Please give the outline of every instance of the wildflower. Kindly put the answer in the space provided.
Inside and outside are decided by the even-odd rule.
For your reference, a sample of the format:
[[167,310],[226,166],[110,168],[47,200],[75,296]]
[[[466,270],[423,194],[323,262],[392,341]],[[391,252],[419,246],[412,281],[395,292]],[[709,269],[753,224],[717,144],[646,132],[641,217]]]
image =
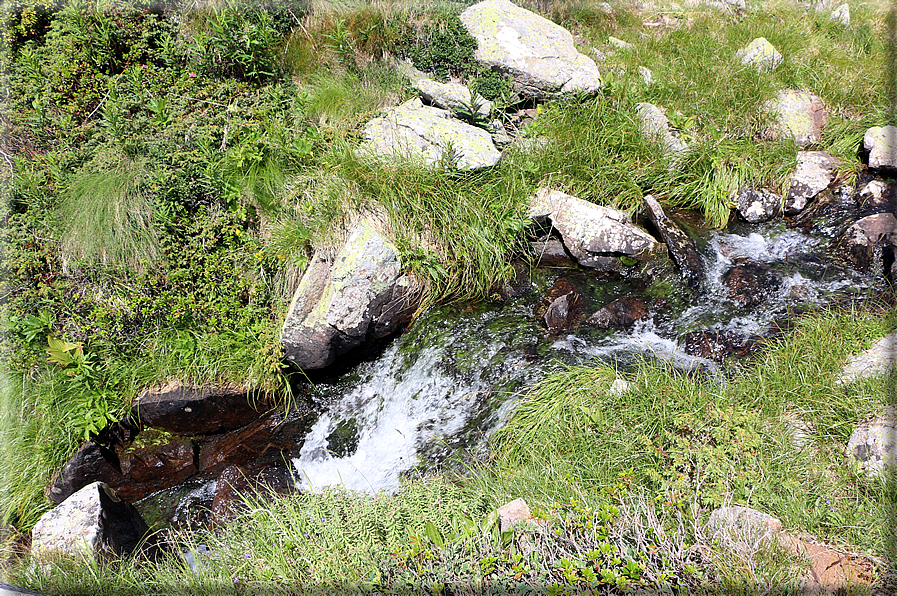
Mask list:
[[195,78],[197,75],[195,74],[197,73],[191,72],[187,75],[191,78]]
[[233,581],[235,584],[240,582],[238,581],[240,581],[238,576],[233,576]]
[[247,559],[251,558],[251,554],[247,552],[242,556]]

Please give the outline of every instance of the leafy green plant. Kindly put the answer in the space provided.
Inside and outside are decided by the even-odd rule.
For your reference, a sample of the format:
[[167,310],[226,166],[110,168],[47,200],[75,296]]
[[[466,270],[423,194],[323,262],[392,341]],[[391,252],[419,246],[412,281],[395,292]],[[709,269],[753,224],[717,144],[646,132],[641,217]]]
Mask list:
[[467,79],[478,72],[479,68],[474,57],[477,46],[477,40],[469,34],[456,14],[439,14],[431,21],[425,22],[412,34],[407,37],[399,49],[400,55],[411,60],[417,68],[425,72],[433,72],[439,80],[445,80],[450,76]]

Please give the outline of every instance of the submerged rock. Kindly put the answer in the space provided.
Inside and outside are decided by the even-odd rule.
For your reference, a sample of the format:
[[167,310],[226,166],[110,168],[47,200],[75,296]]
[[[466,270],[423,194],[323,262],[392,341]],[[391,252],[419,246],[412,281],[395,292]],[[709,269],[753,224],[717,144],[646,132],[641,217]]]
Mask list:
[[182,435],[212,434],[241,427],[258,417],[260,405],[255,403],[248,388],[230,385],[210,386],[197,386],[176,382],[172,382],[163,386],[146,389],[132,404],[132,415],[145,427],[151,427]]
[[759,223],[768,221],[774,218],[780,214],[782,210],[782,199],[779,195],[761,190],[757,190],[749,187],[743,187],[736,198],[736,208],[738,213],[741,218],[750,223]]
[[560,277],[555,282],[541,302],[536,308],[536,315],[541,316],[549,330],[549,334],[553,335],[571,329],[577,325],[584,314],[582,300],[572,283],[565,277]]
[[797,155],[797,166],[796,171],[791,177],[789,189],[785,201],[785,215],[796,215],[805,209],[808,203],[831,184],[835,177],[835,170],[841,164],[838,160],[827,153],[819,151],[805,152],[800,151]]
[[862,218],[853,224],[844,232],[840,243],[844,250],[842,254],[859,270],[866,271],[884,263],[876,263],[882,259],[882,249],[893,251],[897,244],[897,218],[891,213],[881,213]]
[[784,89],[779,92],[776,99],[770,102],[769,106],[772,112],[776,115],[778,132],[793,139],[798,148],[803,148],[820,140],[827,117],[827,111],[821,98],[809,92],[789,89]]
[[402,275],[397,249],[367,222],[362,222],[353,229],[331,266],[317,254],[309,266],[296,291],[281,333],[286,358],[303,370],[319,369],[330,365],[341,355],[359,346],[368,339],[385,337],[407,323],[416,308],[416,302],[411,299],[411,281]]
[[131,553],[138,547],[148,532],[148,527],[138,512],[129,504],[119,499],[105,483],[95,482],[82,488],[58,506],[42,516],[32,530],[32,554],[38,557],[59,554],[91,558],[97,560]]
[[260,469],[247,470],[235,465],[231,465],[223,470],[217,480],[211,510],[211,520],[213,524],[223,524],[231,520],[244,506],[244,496],[251,496],[256,497],[263,496],[285,495],[295,490],[295,484],[292,477],[291,470],[283,465],[270,465]]
[[603,329],[631,330],[638,321],[647,319],[649,315],[647,305],[639,299],[632,297],[624,297],[613,301],[600,309],[586,319],[585,324]]
[[585,201],[558,191],[541,188],[531,202],[530,216],[539,222],[549,221],[552,227],[559,233],[566,248],[578,261],[580,265],[605,272],[620,273],[627,267],[641,266],[640,273],[644,274],[659,259],[666,261],[666,248],[645,231],[631,223],[625,213]]
[[365,125],[364,133],[367,140],[362,149],[378,156],[419,160],[428,165],[440,165],[464,170],[477,169],[494,166],[502,155],[495,146],[489,132],[452,117],[450,112],[436,107],[424,106],[420,99],[413,99],[388,111],[386,115],[372,120]]
[[461,13],[460,18],[467,30],[478,42],[476,58],[481,64],[496,71],[513,76],[517,91],[526,97],[539,98],[558,93],[597,92],[602,85],[598,67],[592,59],[578,52],[572,35],[564,28],[534,13],[515,5],[507,0],[486,0],[468,8]]
[[681,341],[682,350],[687,354],[721,363],[728,357],[740,358],[749,355],[755,347],[754,341],[731,331],[706,331],[688,332]]
[[859,463],[862,469],[870,476],[883,475],[889,472],[897,471],[897,408],[889,405],[880,416],[857,427],[849,439],[846,450],[848,458]]
[[727,297],[737,306],[743,308],[759,306],[768,296],[771,292],[777,290],[781,284],[779,277],[765,263],[743,260],[737,260],[734,266],[727,270],[722,276],[721,280],[725,288]]
[[893,126],[885,126],[883,127],[872,127],[867,130],[864,136],[864,147],[869,155],[868,164],[870,168],[877,169],[890,169],[897,168],[897,127]]
[[765,71],[774,70],[781,64],[783,60],[782,56],[766,38],[755,38],[748,46],[737,51],[735,57],[744,65],[750,65],[754,67],[759,71]]
[[427,78],[422,78],[414,81],[414,86],[420,93],[423,99],[439,108],[464,116],[476,114],[482,117],[486,117],[492,112],[492,103],[478,94],[474,97],[468,87],[459,83],[443,83]]
[[120,457],[122,481],[112,486],[116,493],[120,498],[129,502],[136,502],[160,490],[173,487],[185,481],[197,472],[195,447],[192,441],[181,437],[176,437],[160,445],[149,445],[143,448],[123,450]]
[[638,103],[637,110],[642,134],[663,144],[666,155],[673,156],[686,152],[687,146],[672,130],[668,119],[661,109],[651,103]]
[[691,287],[696,288],[702,285],[706,275],[703,260],[697,250],[695,244],[688,235],[671,220],[667,217],[658,201],[652,195],[646,195],[643,200],[650,220],[657,230],[666,245],[672,259],[677,265]]

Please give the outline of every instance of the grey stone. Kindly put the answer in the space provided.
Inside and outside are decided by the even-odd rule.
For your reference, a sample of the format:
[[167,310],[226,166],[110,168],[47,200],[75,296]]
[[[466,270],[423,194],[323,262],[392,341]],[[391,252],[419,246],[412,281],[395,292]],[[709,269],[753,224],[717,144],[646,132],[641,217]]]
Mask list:
[[94,482],[76,492],[55,508],[42,516],[32,530],[32,554],[39,558],[45,556],[49,557],[60,554],[71,556],[98,559],[131,553],[138,547],[148,531],[147,525],[131,505],[120,500],[105,483]]
[[537,192],[530,205],[530,216],[538,221],[551,223],[552,227],[558,231],[567,250],[584,266],[607,272],[621,273],[622,267],[620,256],[629,257],[644,265],[648,265],[658,258],[666,259],[666,248],[645,231],[631,223],[625,213],[606,207],[594,204],[561,192],[543,188]]
[[736,198],[736,208],[739,215],[746,221],[750,223],[758,223],[768,221],[780,214],[782,209],[782,199],[779,195],[761,190],[757,190],[749,187],[743,187]]
[[439,108],[463,115],[470,111],[482,117],[486,117],[492,112],[492,103],[478,94],[474,97],[468,87],[459,83],[443,83],[427,78],[421,78],[414,81],[414,86],[420,93],[423,99]]
[[810,152],[800,151],[797,155],[797,165],[796,172],[791,176],[789,188],[785,201],[785,215],[796,215],[805,209],[808,203],[831,184],[835,177],[835,170],[840,165],[839,161],[825,152],[817,151]]
[[532,251],[539,265],[558,266],[570,265],[571,261],[561,241],[555,238],[550,238],[544,241],[535,241],[530,243]]
[[671,257],[687,280],[690,286],[695,287],[701,286],[705,277],[705,269],[703,261],[692,239],[673,222],[667,217],[658,201],[652,195],[648,195],[643,198],[647,211],[648,217],[659,233],[666,245]]
[[777,132],[793,139],[798,148],[804,148],[820,140],[828,116],[822,99],[815,95],[804,91],[786,89],[779,92],[776,98],[768,104],[769,109],[777,116]]
[[638,103],[637,108],[641,131],[647,137],[659,141],[664,145],[666,154],[672,156],[687,152],[687,146],[672,130],[668,119],[660,108],[650,103]]
[[494,120],[491,124],[492,136],[493,142],[497,145],[506,145],[514,141],[509,135],[503,123],[499,120]]
[[838,21],[842,25],[846,27],[850,24],[850,10],[848,4],[842,4],[833,10],[830,15],[830,20]]
[[617,49],[627,51],[631,51],[635,49],[633,45],[625,41],[615,37],[609,35],[607,42],[608,44]]
[[875,262],[881,258],[880,249],[888,244],[892,247],[897,246],[897,219],[892,213],[880,213],[862,218],[853,224],[844,232],[840,242],[842,253],[857,269],[864,271],[881,264]]
[[755,541],[778,536],[781,532],[783,527],[780,520],[768,514],[747,507],[735,506],[726,506],[715,509],[711,514],[705,527],[705,531],[712,537],[717,537],[721,535],[731,540],[747,539]]
[[0,582],[0,596],[49,596],[49,595],[26,589],[2,582]]
[[354,228],[331,266],[317,254],[307,270],[296,291],[282,330],[281,338],[287,358],[301,369],[318,369],[331,365],[338,356],[360,345],[369,338],[384,337],[408,321],[416,306],[410,298],[411,290],[410,280],[401,274],[401,267],[396,248],[364,220]]
[[838,378],[838,383],[847,383],[887,373],[897,364],[897,332],[893,332],[880,339],[869,349],[851,358],[842,370]]
[[521,523],[529,523],[532,517],[531,511],[526,502],[521,497],[504,505],[497,510],[500,526],[500,531],[504,532],[509,531]]
[[744,65],[751,65],[759,71],[775,70],[783,61],[783,57],[766,38],[755,38],[748,46],[737,51],[735,57]]
[[897,408],[889,405],[883,413],[874,419],[860,425],[852,434],[848,442],[846,450],[849,459],[857,462],[866,473],[871,476],[883,475],[897,470]]
[[654,81],[653,80],[653,74],[651,70],[643,66],[638,66],[638,73],[642,78],[643,82],[647,85],[652,85]]
[[893,126],[886,126],[882,127],[872,127],[867,130],[864,136],[864,147],[869,153],[869,167],[874,169],[885,168],[897,168],[897,127]]
[[364,133],[367,140],[362,149],[378,156],[419,160],[428,165],[441,165],[463,169],[476,169],[494,166],[501,156],[488,132],[452,117],[450,112],[431,106],[424,106],[419,99],[413,99],[388,111],[386,115],[372,120],[365,125]]
[[476,58],[484,66],[514,77],[516,90],[526,97],[539,98],[559,93],[597,92],[602,85],[598,67],[592,59],[578,52],[572,35],[566,29],[507,0],[485,0],[464,10],[460,15],[461,21],[478,43]]

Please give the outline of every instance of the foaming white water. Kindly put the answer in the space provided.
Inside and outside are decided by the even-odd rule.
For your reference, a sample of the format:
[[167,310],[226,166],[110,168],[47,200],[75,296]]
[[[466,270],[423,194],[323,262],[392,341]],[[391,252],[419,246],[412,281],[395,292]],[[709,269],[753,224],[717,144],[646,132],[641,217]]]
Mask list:
[[710,244],[721,261],[730,264],[734,260],[743,258],[770,263],[809,253],[818,244],[817,240],[799,232],[787,230],[777,234],[771,232],[767,237],[755,232],[745,236],[721,233],[711,233]]
[[630,334],[618,332],[596,343],[591,343],[580,337],[571,334],[553,343],[553,348],[568,351],[606,361],[638,357],[654,357],[669,362],[678,368],[689,370],[703,369],[716,373],[719,367],[711,360],[690,355],[680,350],[677,341],[660,336],[653,320],[649,319],[636,324]]

